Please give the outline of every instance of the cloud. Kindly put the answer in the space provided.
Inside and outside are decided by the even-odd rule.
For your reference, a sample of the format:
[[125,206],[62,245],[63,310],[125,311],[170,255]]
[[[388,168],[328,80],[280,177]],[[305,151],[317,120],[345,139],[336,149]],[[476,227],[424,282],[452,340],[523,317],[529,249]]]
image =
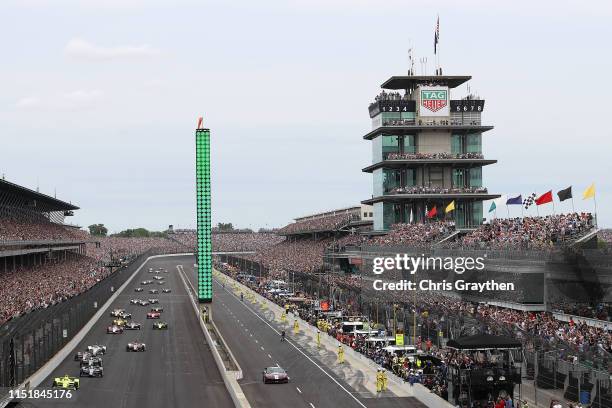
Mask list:
[[24,97],[18,100],[15,106],[20,109],[27,109],[36,108],[40,106],[41,102],[40,98],[34,96],[30,96],[28,97]]
[[107,47],[96,45],[79,38],[74,38],[69,41],[64,49],[64,53],[68,56],[74,58],[88,60],[104,60],[133,59],[148,58],[160,55],[160,51],[146,44],[138,46],[128,46],[126,45]]
[[76,110],[89,109],[95,106],[96,102],[98,102],[103,95],[102,91],[95,89],[90,90],[84,89],[62,93],[46,97],[33,96],[23,97],[16,102],[15,107],[22,110],[65,110],[72,111]]

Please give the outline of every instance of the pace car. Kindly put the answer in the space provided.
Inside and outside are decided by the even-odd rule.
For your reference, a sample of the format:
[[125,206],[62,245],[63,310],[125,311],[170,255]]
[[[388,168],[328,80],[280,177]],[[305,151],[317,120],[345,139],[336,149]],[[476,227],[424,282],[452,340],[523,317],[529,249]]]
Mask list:
[[58,377],[54,378],[52,386],[54,388],[70,388],[75,389],[75,390],[79,388],[80,381],[78,378],[72,377],[66,374],[62,377]]
[[88,345],[87,348],[88,352],[92,354],[93,356],[97,356],[105,354],[107,347],[103,345]]
[[122,334],[124,329],[123,328],[123,327],[112,325],[107,328],[107,334]]
[[80,370],[79,376],[81,377],[85,376],[90,377],[103,377],[103,367],[99,366],[82,366]]
[[276,366],[271,366],[273,367],[268,367],[264,369],[263,374],[263,380],[264,384],[271,383],[288,383],[289,379],[288,375],[286,371],[280,367]]
[[166,322],[155,322],[153,325],[153,329],[156,330],[167,330],[168,328],[168,323]]
[[164,293],[171,293],[171,289],[166,288],[161,291]]
[[126,351],[131,352],[129,351],[139,352],[143,352],[146,350],[146,346],[144,343],[138,342],[129,342],[126,347]]
[[150,291],[149,289],[149,294],[158,294],[159,292],[159,290],[157,289],[151,289]]
[[126,324],[125,327],[126,330],[140,330],[141,328],[141,324],[139,323],[134,322],[130,322]]
[[149,312],[146,317],[148,318],[146,319],[159,319],[160,317],[160,313],[158,312]]
[[151,309],[151,312],[156,312],[161,313],[163,312],[163,308],[161,307],[155,307]]
[[136,289],[135,287],[135,292],[143,292],[144,289],[141,287],[137,287]]

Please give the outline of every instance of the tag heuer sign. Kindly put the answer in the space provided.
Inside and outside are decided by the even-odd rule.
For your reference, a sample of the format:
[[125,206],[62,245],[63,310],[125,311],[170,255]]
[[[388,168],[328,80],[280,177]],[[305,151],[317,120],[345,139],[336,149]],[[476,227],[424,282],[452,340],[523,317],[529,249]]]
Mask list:
[[449,116],[449,96],[448,87],[420,87],[420,103],[419,116]]

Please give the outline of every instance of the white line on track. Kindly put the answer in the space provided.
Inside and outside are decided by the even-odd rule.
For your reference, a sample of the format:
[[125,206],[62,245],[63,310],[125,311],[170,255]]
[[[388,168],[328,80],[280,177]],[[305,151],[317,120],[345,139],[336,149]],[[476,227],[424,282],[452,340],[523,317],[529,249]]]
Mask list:
[[311,403],[309,403],[312,408],[315,408],[314,404],[310,402]]
[[296,389],[301,395],[302,392],[299,387],[296,387]]
[[[353,398],[358,405],[364,408],[368,408],[347,389],[341,384],[331,375],[317,363],[294,344],[288,339],[286,341],[307,359],[326,375],[352,398]],[[243,303],[241,303],[243,306],[260,320],[266,324],[273,331],[278,335],[280,334],[270,323],[260,316],[253,310]],[[233,296],[237,299],[237,296],[225,289],[229,294]],[[310,403],[313,408],[315,407]]]
[[272,357],[269,353],[268,356],[271,360],[272,358]]
[[264,351],[265,350],[263,346],[260,346],[261,350]]

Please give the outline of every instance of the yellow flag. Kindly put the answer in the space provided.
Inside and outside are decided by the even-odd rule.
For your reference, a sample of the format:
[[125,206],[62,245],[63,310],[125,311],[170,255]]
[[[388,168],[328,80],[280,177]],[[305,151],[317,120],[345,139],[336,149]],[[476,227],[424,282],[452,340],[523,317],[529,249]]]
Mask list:
[[587,199],[592,198],[595,196],[595,185],[593,182],[583,193],[583,199]]
[[454,210],[455,210],[455,204],[454,200],[446,207],[445,212],[446,213],[448,213]]

